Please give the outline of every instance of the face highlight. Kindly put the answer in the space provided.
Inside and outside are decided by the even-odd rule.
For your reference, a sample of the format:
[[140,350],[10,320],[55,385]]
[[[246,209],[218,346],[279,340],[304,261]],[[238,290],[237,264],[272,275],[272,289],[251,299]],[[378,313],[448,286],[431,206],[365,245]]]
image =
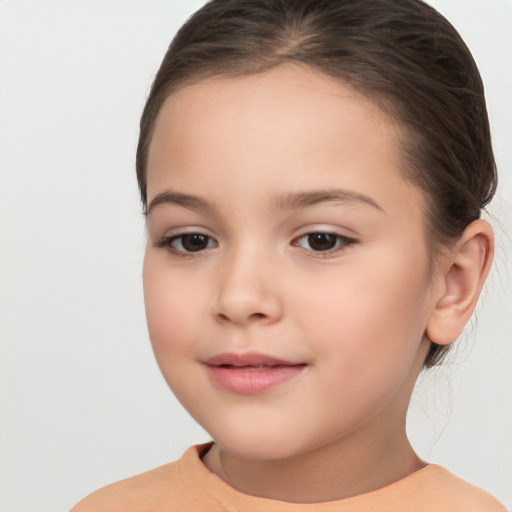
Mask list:
[[429,345],[423,333],[432,307],[430,258],[425,239],[422,194],[400,175],[402,160],[396,127],[370,102],[350,88],[310,70],[293,66],[284,66],[250,77],[210,79],[172,93],[160,111],[148,157],[148,239],[144,267],[144,290],[149,331],[157,361],[168,384],[189,413],[229,452],[245,458],[281,458],[301,453],[395,422],[404,422],[409,397]]

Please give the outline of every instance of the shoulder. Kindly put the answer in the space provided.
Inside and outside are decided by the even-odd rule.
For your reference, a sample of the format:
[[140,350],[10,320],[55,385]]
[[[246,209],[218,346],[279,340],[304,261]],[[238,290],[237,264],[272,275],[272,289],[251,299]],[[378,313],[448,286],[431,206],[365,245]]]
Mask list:
[[178,461],[176,461],[133,477],[122,480],[104,487],[92,493],[72,508],[71,512],[81,512],[120,511],[127,512],[144,510],[151,502],[155,501],[168,485],[175,479],[177,472]]
[[505,507],[494,497],[482,489],[458,477],[440,465],[432,464],[418,474],[417,484],[423,489],[420,493],[428,493],[428,501],[440,506],[447,512],[506,512]]
[[70,512],[139,512],[143,510],[151,510],[163,501],[172,501],[185,499],[189,488],[194,486],[194,472],[183,472],[183,464],[199,458],[198,454],[205,449],[208,445],[198,445],[190,448],[184,453],[181,459],[146,472],[108,485],[90,494],[72,508]]

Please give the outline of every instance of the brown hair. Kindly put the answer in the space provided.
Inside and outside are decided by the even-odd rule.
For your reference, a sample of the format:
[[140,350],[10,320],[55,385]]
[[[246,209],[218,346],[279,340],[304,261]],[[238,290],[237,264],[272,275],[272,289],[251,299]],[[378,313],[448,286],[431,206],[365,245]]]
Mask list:
[[[284,63],[294,62],[312,67],[327,75],[343,80],[375,102],[404,128],[405,177],[422,189],[425,195],[428,240],[432,248],[453,243],[470,223],[480,217],[481,210],[494,196],[497,179],[482,81],[471,53],[453,26],[435,10],[420,0],[211,0],[184,24],[171,43],[153,83],[141,120],[136,162],[138,180],[144,211],[147,207],[146,167],[148,151],[157,116],[166,98],[178,88],[214,75],[239,76],[261,72]],[[440,363],[449,347],[432,344],[424,364],[428,368]]]

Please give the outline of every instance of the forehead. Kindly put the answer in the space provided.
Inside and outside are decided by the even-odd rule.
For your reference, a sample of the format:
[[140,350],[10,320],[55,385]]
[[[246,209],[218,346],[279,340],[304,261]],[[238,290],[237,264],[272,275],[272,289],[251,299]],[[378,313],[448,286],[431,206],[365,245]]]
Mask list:
[[[392,136],[386,137],[386,143],[392,143],[398,128],[374,103],[343,82],[307,67],[293,64],[286,64],[261,73],[238,77],[215,76],[181,88],[171,94],[164,103],[157,117],[149,152],[149,168],[156,148],[178,138],[184,141],[186,137],[196,134],[198,138],[210,130],[203,142],[215,139],[212,132],[234,128],[239,132],[239,139],[255,140],[271,131],[277,142],[292,142],[293,137],[306,136],[312,144],[319,137],[325,138],[330,128],[337,129],[336,121],[356,120],[365,131],[371,124],[371,131],[382,131]],[[338,142],[343,145],[343,133],[339,133]],[[331,132],[335,138],[337,133]],[[367,125],[362,126],[361,120]],[[321,124],[324,129],[319,130]]]
[[[158,116],[148,156],[148,202],[165,188],[178,188],[184,192],[210,194],[218,188],[224,179],[228,180],[230,189],[250,195],[261,189],[265,195],[273,185],[276,189],[293,187],[297,189],[341,187],[355,189],[357,193],[370,194],[388,189],[388,201],[395,201],[400,188],[418,194],[402,176],[403,154],[399,144],[401,130],[374,103],[347,85],[311,69],[294,65],[284,65],[259,74],[234,78],[214,77],[183,88],[173,93],[165,102]],[[267,190],[262,190],[262,182]]]

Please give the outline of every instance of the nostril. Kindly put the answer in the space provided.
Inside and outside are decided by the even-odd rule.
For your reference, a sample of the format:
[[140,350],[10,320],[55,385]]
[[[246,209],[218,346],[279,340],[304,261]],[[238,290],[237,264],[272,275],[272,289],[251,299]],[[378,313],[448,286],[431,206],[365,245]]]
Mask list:
[[262,319],[266,318],[267,315],[257,312],[259,313],[255,313],[251,314],[249,318],[258,319]]
[[219,312],[217,315],[218,320],[222,322],[229,322],[244,323],[254,321],[260,321],[268,318],[268,315],[258,312],[247,315],[242,318],[242,316],[239,317],[235,314],[231,315]]

